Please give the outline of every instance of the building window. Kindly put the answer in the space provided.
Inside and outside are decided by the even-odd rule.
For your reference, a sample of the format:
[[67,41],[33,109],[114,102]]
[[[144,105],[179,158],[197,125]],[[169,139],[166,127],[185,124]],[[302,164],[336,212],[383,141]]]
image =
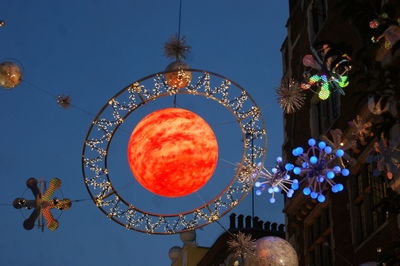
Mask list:
[[330,235],[331,230],[330,225],[330,220],[328,207],[321,210],[321,211],[319,216],[314,219],[312,224],[307,225],[306,230],[306,265],[323,266],[328,266],[332,265],[332,256],[331,251],[329,247],[331,246]]
[[355,218],[354,228],[356,243],[360,244],[369,236],[379,228],[387,219],[387,215],[384,211],[380,203],[387,195],[385,178],[382,176],[373,176],[373,171],[376,167],[376,163],[372,163],[363,165],[358,176],[355,179],[355,184],[352,193],[354,208],[354,220]]

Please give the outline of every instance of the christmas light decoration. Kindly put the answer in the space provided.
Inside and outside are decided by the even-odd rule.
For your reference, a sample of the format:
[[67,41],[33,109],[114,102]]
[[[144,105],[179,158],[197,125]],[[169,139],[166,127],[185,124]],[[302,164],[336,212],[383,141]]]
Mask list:
[[227,241],[228,249],[232,252],[233,256],[242,258],[243,260],[244,258],[248,259],[254,256],[255,255],[255,251],[256,241],[252,239],[252,235],[246,234],[242,232],[238,232],[238,233],[233,234],[233,237]]
[[71,106],[71,102],[72,100],[70,96],[61,95],[56,97],[57,104],[61,107],[65,109],[69,108]]
[[352,135],[358,140],[361,145],[366,145],[368,141],[366,141],[368,137],[372,137],[374,134],[372,131],[372,123],[368,121],[368,122],[363,119],[358,115],[357,114],[356,118],[349,122],[349,127],[350,125]]
[[256,191],[256,195],[258,196],[262,195],[262,192],[266,191],[271,194],[270,203],[275,203],[275,193],[280,193],[278,192],[284,191],[289,198],[293,196],[294,191],[291,187],[294,181],[290,179],[291,177],[289,173],[293,170],[293,165],[289,163],[284,163],[281,157],[277,157],[276,166],[272,168],[271,173],[263,166],[259,163],[256,169],[253,173],[253,177],[256,181],[255,183]]
[[[260,110],[247,92],[234,82],[220,75],[202,70],[190,69],[192,80],[188,86],[183,88],[175,88],[167,83],[165,74],[168,72],[162,72],[152,75],[133,83],[111,98],[96,116],[90,127],[84,142],[82,157],[82,165],[84,182],[93,201],[99,209],[115,222],[129,229],[152,234],[169,234],[189,231],[214,222],[235,207],[253,187],[254,180],[248,177],[248,169],[255,169],[255,162],[264,162],[266,143],[266,130]],[[107,159],[110,155],[109,148],[114,136],[122,124],[138,109],[163,97],[173,96],[177,94],[187,94],[204,97],[220,104],[230,111],[238,123],[241,130],[243,140],[243,152],[242,159],[231,181],[218,196],[202,205],[184,213],[162,214],[151,213],[138,208],[134,202],[128,202],[116,189],[112,183],[114,171],[107,166]]]
[[374,43],[377,43],[384,39],[384,43],[383,47],[389,51],[400,39],[400,17],[396,19],[390,16],[386,13],[382,13],[376,18],[369,22],[369,27],[374,30],[374,33],[370,40]]
[[301,89],[296,81],[292,80],[289,82],[283,82],[280,87],[276,89],[276,93],[278,97],[278,102],[283,110],[286,114],[292,113],[296,111],[302,107],[304,103],[305,97],[305,96]]
[[325,44],[322,49],[321,59],[317,53],[313,55],[309,54],[303,57],[303,65],[308,68],[304,75],[304,80],[301,84],[300,87],[305,90],[310,90],[318,95],[321,100],[327,100],[330,96],[331,92],[337,91],[343,95],[345,94],[343,88],[347,87],[349,84],[347,73],[351,70],[351,59],[349,56],[338,51],[332,55],[332,48],[328,45]]
[[351,165],[355,164],[355,159],[350,156],[346,151],[356,146],[356,142],[354,138],[351,136],[347,138],[343,138],[343,132],[339,129],[333,129],[329,131],[331,138],[329,138],[326,136],[321,136],[321,139],[324,141],[335,150],[342,149],[345,153],[343,157],[337,157],[338,162],[339,162],[341,167],[345,169],[345,161]]
[[318,144],[316,140],[311,138],[308,141],[309,148],[305,151],[302,147],[298,147],[292,150],[292,154],[298,158],[299,166],[293,166],[293,173],[303,177],[300,181],[293,179],[292,189],[295,190],[299,189],[300,185],[304,183],[303,194],[312,196],[311,198],[316,199],[320,202],[324,202],[326,198],[325,197],[324,192],[327,187],[331,187],[331,191],[335,193],[342,191],[344,188],[342,184],[333,181],[336,175],[340,174],[343,176],[347,176],[350,174],[349,170],[334,164],[336,158],[344,157],[344,151],[341,149],[334,149],[321,140]]
[[283,239],[279,237],[270,236],[266,236],[258,239],[256,243],[255,255],[250,263],[245,265],[263,266],[265,265],[274,266],[298,266],[298,258],[297,254],[295,250],[290,243]]
[[373,173],[376,177],[377,176],[382,173],[386,173],[386,177],[390,180],[399,173],[400,165],[400,138],[398,137],[391,140],[386,139],[382,137],[379,141],[375,142],[374,145],[375,154],[371,154],[368,158],[368,162],[376,162],[377,166]]
[[2,62],[4,63],[0,63],[0,86],[4,88],[9,89],[13,88],[19,85],[22,79],[22,72],[20,68],[16,63],[12,62]]
[[55,192],[61,185],[61,180],[57,178],[50,179],[48,188],[44,191],[45,186],[43,181],[38,182],[38,180],[34,178],[29,178],[26,183],[27,187],[31,190],[35,198],[34,200],[27,200],[23,198],[16,198],[13,202],[13,206],[17,209],[25,208],[26,209],[34,209],[29,218],[24,221],[23,225],[26,230],[31,230],[35,225],[36,221],[38,221],[38,226],[42,228],[43,217],[47,221],[46,225],[48,229],[53,231],[57,229],[59,225],[59,223],[53,216],[50,211],[50,210],[55,208],[61,210],[65,210],[70,208],[72,204],[71,200],[67,199],[62,199],[52,198]]

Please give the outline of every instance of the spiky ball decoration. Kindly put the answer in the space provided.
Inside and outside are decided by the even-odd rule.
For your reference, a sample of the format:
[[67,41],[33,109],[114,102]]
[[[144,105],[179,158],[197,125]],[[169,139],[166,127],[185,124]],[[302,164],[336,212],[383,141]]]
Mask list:
[[278,97],[278,102],[285,113],[288,114],[295,112],[303,106],[305,98],[305,96],[302,90],[297,82],[293,80],[289,81],[291,82],[283,82],[280,87],[276,89],[276,93]]
[[164,46],[164,52],[166,57],[169,58],[175,58],[176,60],[180,60],[185,59],[188,53],[190,52],[191,48],[190,46],[186,45],[185,41],[186,43],[185,37],[179,38],[176,36],[174,36],[170,38],[170,39]]
[[244,233],[243,232],[239,232],[235,234],[234,233],[232,238],[226,242],[229,248],[235,257],[247,258],[252,257],[254,256],[255,250],[255,240],[252,240],[252,236]]
[[72,97],[68,96],[61,95],[56,97],[57,104],[61,107],[66,109],[70,107],[71,105],[71,98]]
[[304,183],[303,194],[312,196],[311,198],[316,199],[320,202],[325,202],[325,197],[324,192],[327,187],[331,187],[332,192],[336,193],[344,189],[343,185],[339,183],[335,183],[333,180],[336,175],[340,174],[343,176],[348,176],[351,172],[349,170],[334,164],[335,159],[344,156],[344,151],[341,149],[334,149],[326,144],[325,142],[321,141],[317,144],[316,139],[310,138],[308,142],[309,147],[305,153],[302,147],[298,147],[292,150],[292,154],[298,158],[299,166],[292,165],[286,168],[289,171],[293,171],[294,174],[303,176],[303,178],[300,182],[296,179],[293,180],[292,189],[297,190],[302,183]]
[[187,71],[187,69],[190,69],[190,66],[182,61],[182,59],[185,59],[187,55],[190,51],[191,47],[185,44],[185,37],[180,38],[176,36],[174,36],[165,44],[164,48],[165,56],[169,58],[171,57],[177,59],[166,67],[166,71],[172,71],[165,74],[165,80],[168,85],[173,88],[177,89],[181,89],[187,87],[192,79],[192,75],[191,71]]
[[290,188],[293,182],[290,178],[291,178],[288,169],[292,168],[290,163],[286,164],[283,161],[281,157],[277,157],[276,164],[274,168],[273,167],[270,173],[260,162],[257,166],[257,170],[253,174],[253,178],[257,180],[255,183],[256,191],[256,195],[260,196],[264,190],[271,194],[270,203],[275,203],[275,193],[279,192],[284,191],[289,198],[293,196],[294,190]]

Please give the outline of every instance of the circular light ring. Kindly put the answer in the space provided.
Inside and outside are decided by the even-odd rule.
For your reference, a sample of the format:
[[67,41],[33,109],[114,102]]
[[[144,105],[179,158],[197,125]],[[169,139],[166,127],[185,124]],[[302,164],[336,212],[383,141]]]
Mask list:
[[[172,88],[165,81],[165,72],[156,73],[133,83],[112,97],[96,116],[89,129],[84,142],[82,156],[82,169],[84,182],[92,199],[98,208],[111,219],[126,228],[142,232],[156,234],[171,234],[192,230],[208,224],[220,218],[236,206],[247,194],[251,190],[254,181],[251,177],[251,171],[255,166],[255,161],[264,163],[267,141],[265,124],[260,110],[254,101],[242,87],[232,81],[220,75],[208,71],[190,69],[193,75],[192,82],[188,87],[181,89]],[[135,110],[149,102],[174,94],[186,94],[202,96],[215,101],[227,108],[234,116],[241,129],[243,140],[243,151],[241,161],[231,181],[220,194],[205,204],[190,211],[176,214],[159,214],[147,212],[136,207],[122,198],[113,186],[111,179],[111,171],[107,166],[108,151],[113,138],[120,126]]]

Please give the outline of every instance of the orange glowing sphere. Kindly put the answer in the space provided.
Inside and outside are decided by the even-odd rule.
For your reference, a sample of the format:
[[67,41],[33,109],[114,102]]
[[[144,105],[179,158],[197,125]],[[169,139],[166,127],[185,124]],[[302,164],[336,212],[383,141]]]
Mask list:
[[206,184],[214,172],[217,164],[218,156],[218,146],[216,138],[210,126],[201,117],[190,111],[178,108],[168,108],[153,112],[141,120],[134,129],[131,135],[128,146],[128,159],[131,170],[134,176],[143,187],[152,192],[161,196],[172,197],[178,197],[187,195],[196,191]]

